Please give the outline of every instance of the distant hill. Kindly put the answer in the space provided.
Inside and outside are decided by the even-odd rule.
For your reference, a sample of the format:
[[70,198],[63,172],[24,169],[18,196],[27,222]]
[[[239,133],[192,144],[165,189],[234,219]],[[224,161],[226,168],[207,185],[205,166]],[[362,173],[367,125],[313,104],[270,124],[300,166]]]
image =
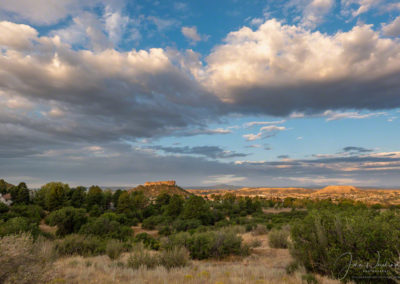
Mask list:
[[313,190],[311,189],[305,188],[289,187],[283,188],[263,187],[260,187],[256,188],[243,188],[238,191],[238,193],[247,193],[251,194],[264,193],[273,193],[277,194],[282,193],[280,194],[289,193],[308,194],[313,192]]
[[343,194],[356,193],[360,191],[361,190],[353,186],[345,185],[329,185],[331,186],[327,186],[315,192],[315,194]]
[[194,186],[190,187],[190,189],[197,190],[216,190],[220,189],[225,190],[234,190],[243,188],[243,186],[238,186],[226,184],[216,184],[218,185],[204,186]]
[[140,185],[136,187],[129,190],[129,192],[136,191],[143,191],[144,195],[148,197],[153,198],[157,196],[162,193],[167,193],[171,195],[178,194],[176,195],[187,196],[193,195],[192,194],[180,187],[176,185],[167,185],[161,184],[163,185]]

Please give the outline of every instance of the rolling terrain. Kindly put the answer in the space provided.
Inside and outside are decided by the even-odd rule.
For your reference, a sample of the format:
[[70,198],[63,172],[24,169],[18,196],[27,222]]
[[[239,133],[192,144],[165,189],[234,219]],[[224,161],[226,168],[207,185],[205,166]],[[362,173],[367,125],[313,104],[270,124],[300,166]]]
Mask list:
[[287,198],[316,199],[330,199],[334,200],[349,199],[364,202],[368,204],[374,204],[378,203],[392,205],[396,205],[400,204],[400,189],[362,189],[348,185],[331,185],[320,189],[290,187],[288,188],[262,187],[245,187],[238,189],[187,189],[187,191],[197,195],[206,196],[210,198],[214,195],[223,195],[227,193],[232,193],[238,196],[245,196],[282,199]]

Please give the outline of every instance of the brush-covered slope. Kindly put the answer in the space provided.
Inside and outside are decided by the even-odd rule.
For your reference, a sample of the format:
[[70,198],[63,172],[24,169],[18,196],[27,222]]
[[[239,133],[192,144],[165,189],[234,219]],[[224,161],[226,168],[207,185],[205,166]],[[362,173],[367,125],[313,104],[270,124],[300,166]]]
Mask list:
[[144,195],[151,198],[156,197],[160,194],[163,193],[167,193],[171,195],[178,194],[176,195],[188,196],[192,194],[177,185],[167,185],[161,184],[163,185],[140,185],[136,187],[129,190],[130,191],[143,191]]

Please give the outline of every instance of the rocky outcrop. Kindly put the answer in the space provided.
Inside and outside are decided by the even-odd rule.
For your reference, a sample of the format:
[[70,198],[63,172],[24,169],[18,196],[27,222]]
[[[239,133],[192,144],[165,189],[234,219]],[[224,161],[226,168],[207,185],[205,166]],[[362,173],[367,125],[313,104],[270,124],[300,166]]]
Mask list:
[[149,182],[145,182],[144,186],[157,186],[161,185],[172,186],[176,186],[176,181],[172,180],[168,181],[163,181]]
[[172,180],[169,181],[168,181],[146,182],[144,185],[140,185],[136,187],[129,190],[130,192],[135,191],[141,191],[147,196],[150,198],[154,198],[158,196],[159,194],[163,193],[167,193],[171,195],[177,194],[183,196],[188,196],[192,194],[188,192],[182,188],[176,185],[176,182]]

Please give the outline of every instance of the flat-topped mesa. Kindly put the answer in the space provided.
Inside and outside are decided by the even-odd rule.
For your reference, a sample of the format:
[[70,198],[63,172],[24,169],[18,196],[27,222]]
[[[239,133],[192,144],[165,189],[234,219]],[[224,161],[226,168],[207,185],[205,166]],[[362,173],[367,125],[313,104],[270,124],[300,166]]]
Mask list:
[[145,182],[144,186],[152,186],[163,185],[172,186],[176,186],[176,181],[172,180],[168,181],[164,181],[150,182]]

